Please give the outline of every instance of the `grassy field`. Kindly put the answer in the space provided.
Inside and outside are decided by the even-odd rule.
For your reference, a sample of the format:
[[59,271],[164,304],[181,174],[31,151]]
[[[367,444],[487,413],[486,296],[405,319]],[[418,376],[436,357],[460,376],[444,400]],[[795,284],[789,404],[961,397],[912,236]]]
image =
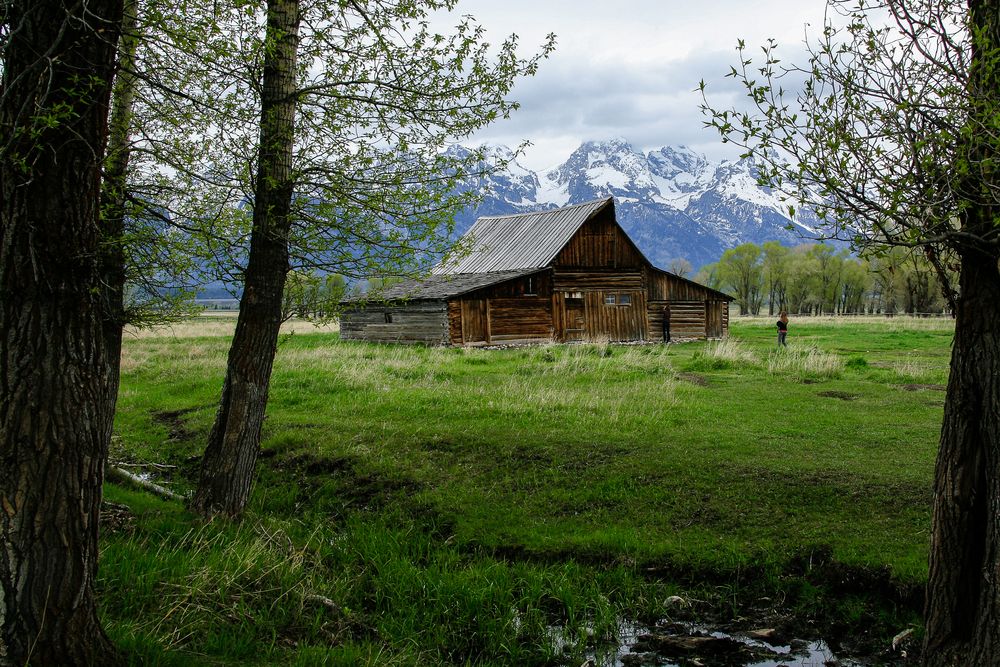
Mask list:
[[[877,639],[914,620],[916,593],[925,578],[933,464],[941,417],[953,325],[947,320],[793,319],[787,349],[776,350],[772,320],[735,319],[727,342],[632,346],[582,345],[493,350],[382,346],[340,342],[335,332],[298,325],[280,341],[252,510],[240,525],[198,524],[180,506],[110,485],[106,495],[121,516],[104,533],[100,581],[105,619],[115,640],[143,664],[443,664],[563,664],[613,636],[618,618],[653,619],[694,612],[671,609],[667,599],[677,593],[739,616],[765,598],[800,618],[867,631]],[[217,318],[127,337],[112,460],[146,467],[178,492],[190,489],[221,385],[232,322]]]

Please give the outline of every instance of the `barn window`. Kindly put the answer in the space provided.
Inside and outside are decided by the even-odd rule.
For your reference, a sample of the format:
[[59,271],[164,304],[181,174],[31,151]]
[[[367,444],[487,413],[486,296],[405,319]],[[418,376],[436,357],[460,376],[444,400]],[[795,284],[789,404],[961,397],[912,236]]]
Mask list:
[[391,312],[389,311],[385,311],[384,315],[385,323],[390,324],[393,322],[393,316]]
[[525,290],[524,294],[527,296],[532,296],[537,295],[537,290],[534,276],[530,276],[526,278]]
[[619,299],[618,301],[619,305],[631,305],[632,302],[630,294],[623,294],[625,293],[619,295]]
[[616,299],[616,294],[612,293],[604,294],[604,301],[605,305],[616,305],[617,300]]

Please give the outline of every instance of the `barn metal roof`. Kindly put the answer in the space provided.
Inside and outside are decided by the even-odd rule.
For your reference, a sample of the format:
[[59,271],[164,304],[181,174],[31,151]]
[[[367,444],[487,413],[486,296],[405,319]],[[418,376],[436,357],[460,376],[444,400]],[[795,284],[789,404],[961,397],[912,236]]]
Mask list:
[[607,207],[615,207],[611,197],[558,209],[504,216],[488,216],[479,218],[462,239],[471,242],[471,252],[456,261],[442,263],[431,269],[433,275],[467,274],[540,268],[547,266],[566,245],[581,226],[593,216]]
[[[422,279],[412,279],[390,286],[374,296],[378,302],[395,301],[436,300],[446,299],[509,280],[536,273],[545,269],[533,268],[519,270],[464,274],[450,274],[432,275]],[[343,302],[361,302],[367,300],[367,295],[347,299]]]

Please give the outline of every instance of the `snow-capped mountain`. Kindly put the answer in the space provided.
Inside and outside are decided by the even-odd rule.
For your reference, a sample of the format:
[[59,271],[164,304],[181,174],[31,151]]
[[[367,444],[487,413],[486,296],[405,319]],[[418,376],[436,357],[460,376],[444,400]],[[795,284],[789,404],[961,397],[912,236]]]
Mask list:
[[[803,243],[814,237],[815,216],[806,210],[789,219],[785,205],[774,193],[757,185],[755,165],[749,160],[714,162],[686,147],[665,147],[643,155],[622,139],[583,143],[561,164],[538,174],[511,160],[506,171],[467,185],[488,194],[480,206],[457,217],[457,233],[464,233],[479,215],[500,215],[565,206],[608,196],[615,197],[618,220],[648,258],[657,266],[667,267],[672,259],[685,258],[696,268],[719,259],[724,250],[746,242],[762,243],[773,239],[788,245]],[[513,158],[510,149],[502,146],[487,147],[488,157]]]

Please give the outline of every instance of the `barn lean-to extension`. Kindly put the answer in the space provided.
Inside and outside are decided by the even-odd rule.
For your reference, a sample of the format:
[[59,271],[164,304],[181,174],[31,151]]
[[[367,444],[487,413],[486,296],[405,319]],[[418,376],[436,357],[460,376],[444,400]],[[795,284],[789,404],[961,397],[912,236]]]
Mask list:
[[344,340],[469,345],[555,341],[661,341],[673,338],[723,338],[727,333],[730,296],[652,266],[616,221],[613,199],[608,198],[577,205],[534,213],[479,218],[463,238],[472,251],[456,261],[436,265],[428,278],[397,283],[380,294],[377,301],[360,298],[344,301],[340,335]]

